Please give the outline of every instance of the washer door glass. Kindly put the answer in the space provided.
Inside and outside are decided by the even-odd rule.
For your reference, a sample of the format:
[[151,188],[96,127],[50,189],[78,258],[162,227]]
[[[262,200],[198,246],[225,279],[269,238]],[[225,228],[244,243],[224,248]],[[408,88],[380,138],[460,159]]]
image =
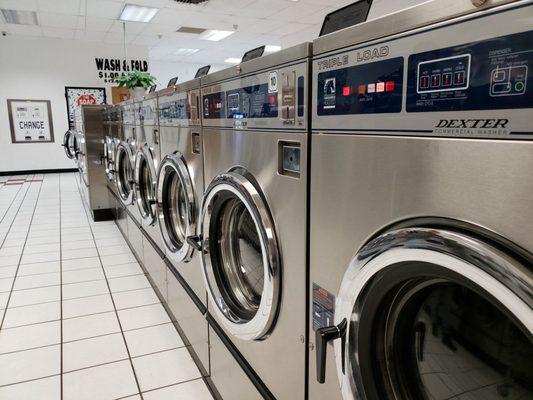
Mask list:
[[159,222],[162,237],[169,252],[169,257],[178,262],[191,260],[193,247],[187,243],[187,237],[196,234],[197,207],[194,186],[185,161],[180,152],[165,157],[162,161],[158,172],[157,195],[157,206]]
[[133,169],[132,160],[133,156],[131,147],[128,143],[122,142],[118,145],[117,154],[117,169],[116,186],[122,202],[126,205],[132,204],[133,200]]
[[72,153],[71,146],[71,138],[73,134],[73,132],[69,130],[65,133],[63,141],[63,145],[66,156],[70,159],[72,159],[74,158],[74,154]]
[[137,154],[135,164],[136,199],[139,210],[143,219],[150,225],[154,224],[156,220],[156,197],[157,177],[152,150],[149,145],[145,144]]
[[280,259],[273,221],[270,213],[256,183],[251,179],[235,172],[229,172],[214,179],[205,194],[202,209],[202,224],[201,228],[204,245],[202,260],[204,276],[215,310],[222,322],[234,336],[244,339],[264,339],[273,328],[279,300],[280,276]]
[[[401,400],[464,399],[472,400],[533,398],[533,312],[531,308],[532,288],[523,287],[520,277],[524,269],[497,250],[453,233],[424,230],[409,230],[387,236],[387,240],[376,241],[366,249],[367,256],[361,256],[351,265],[339,294],[340,313],[349,321],[344,361],[350,366],[344,374],[337,369],[343,385],[344,398],[390,399]],[[337,344],[336,351],[343,349]],[[494,274],[495,266],[500,270]]]

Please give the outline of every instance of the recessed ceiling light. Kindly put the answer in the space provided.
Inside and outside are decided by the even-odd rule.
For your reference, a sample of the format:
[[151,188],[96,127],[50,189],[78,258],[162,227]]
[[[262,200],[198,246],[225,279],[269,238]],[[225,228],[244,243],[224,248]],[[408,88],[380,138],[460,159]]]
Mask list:
[[139,6],[131,4],[126,4],[123,9],[121,14],[119,20],[125,21],[140,22],[150,22],[155,15],[156,15],[159,10],[158,8],[154,8]]
[[234,64],[238,64],[240,63],[242,59],[240,58],[226,58],[228,59],[224,60],[225,63]]
[[281,46],[275,45],[266,45],[265,48],[265,52],[267,53],[271,53],[276,52],[281,50]]
[[176,50],[174,54],[180,56],[189,56],[199,51],[199,49],[181,48],[180,48]]
[[214,30],[208,30],[199,37],[200,39],[212,41],[219,41],[235,33],[235,31]]
[[36,12],[32,11],[1,9],[2,13],[7,23],[11,24],[30,25],[38,25],[38,21]]

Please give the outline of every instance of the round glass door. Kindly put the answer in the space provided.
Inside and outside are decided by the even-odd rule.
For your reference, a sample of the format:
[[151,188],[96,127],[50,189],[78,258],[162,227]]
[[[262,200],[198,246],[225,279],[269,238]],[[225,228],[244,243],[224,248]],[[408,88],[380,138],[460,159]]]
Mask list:
[[489,399],[533,399],[533,291],[530,272],[498,250],[475,240],[452,232],[421,229],[409,229],[390,233],[370,243],[351,264],[346,274],[337,300],[336,323],[348,322],[344,348],[341,341],[336,341],[337,369],[342,385],[343,399],[417,400],[452,399],[482,400]]
[[281,262],[275,230],[271,215],[257,184],[246,171],[234,171],[217,176],[212,182],[205,193],[202,204],[200,235],[203,241],[201,258],[204,278],[214,310],[222,324],[235,336],[245,340],[261,340],[267,337],[273,328],[280,298],[281,274]]
[[66,155],[69,159],[73,159],[75,155],[74,154],[71,147],[73,133],[70,129],[65,134],[64,136],[63,143],[64,150]]
[[156,220],[157,202],[156,203],[157,189],[157,177],[152,150],[148,144],[145,144],[137,153],[135,163],[135,186],[136,194],[135,198],[142,217],[147,223],[151,225],[155,224]]
[[157,212],[161,234],[164,242],[168,250],[167,254],[174,262],[189,262],[192,256],[193,248],[187,241],[187,237],[196,234],[196,221],[198,213],[194,188],[192,180],[184,158],[181,153],[175,152],[174,154],[168,155],[163,159],[158,171],[157,190]]
[[117,149],[116,156],[116,180],[115,180],[118,192],[122,202],[126,205],[130,205],[133,203],[134,193],[134,167],[132,163],[133,157],[133,152],[130,144],[126,142],[120,142]]
[[115,157],[116,147],[115,140],[107,135],[104,142],[104,161],[106,169],[105,169],[107,177],[111,181],[115,178]]

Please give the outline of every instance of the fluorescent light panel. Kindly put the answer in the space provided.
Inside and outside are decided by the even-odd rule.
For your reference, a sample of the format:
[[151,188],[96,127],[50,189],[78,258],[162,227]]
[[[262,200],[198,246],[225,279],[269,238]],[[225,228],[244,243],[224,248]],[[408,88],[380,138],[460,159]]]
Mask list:
[[240,58],[228,58],[223,62],[231,64],[238,64],[240,63],[242,59]]
[[219,41],[233,34],[235,31],[214,30],[209,30],[202,34],[199,38],[203,40],[215,41]]
[[266,45],[265,48],[265,52],[267,53],[271,53],[276,52],[281,50],[281,46],[275,45]]
[[32,11],[1,9],[2,13],[6,22],[10,24],[31,25],[38,25],[38,21],[36,12]]
[[139,6],[131,4],[126,4],[123,9],[119,19],[123,21],[142,22],[150,22],[155,15],[156,15],[159,10],[158,8],[154,8]]
[[199,50],[199,49],[181,48],[180,48],[176,50],[174,54],[180,56],[189,56],[198,52]]

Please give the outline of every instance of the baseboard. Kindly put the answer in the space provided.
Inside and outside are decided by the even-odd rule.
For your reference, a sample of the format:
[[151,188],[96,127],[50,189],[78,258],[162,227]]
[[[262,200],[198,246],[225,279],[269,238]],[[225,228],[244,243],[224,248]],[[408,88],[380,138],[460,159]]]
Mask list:
[[0,171],[0,176],[22,175],[41,174],[63,173],[78,172],[78,168],[70,168],[66,169],[50,169],[34,170],[30,170],[8,171]]

